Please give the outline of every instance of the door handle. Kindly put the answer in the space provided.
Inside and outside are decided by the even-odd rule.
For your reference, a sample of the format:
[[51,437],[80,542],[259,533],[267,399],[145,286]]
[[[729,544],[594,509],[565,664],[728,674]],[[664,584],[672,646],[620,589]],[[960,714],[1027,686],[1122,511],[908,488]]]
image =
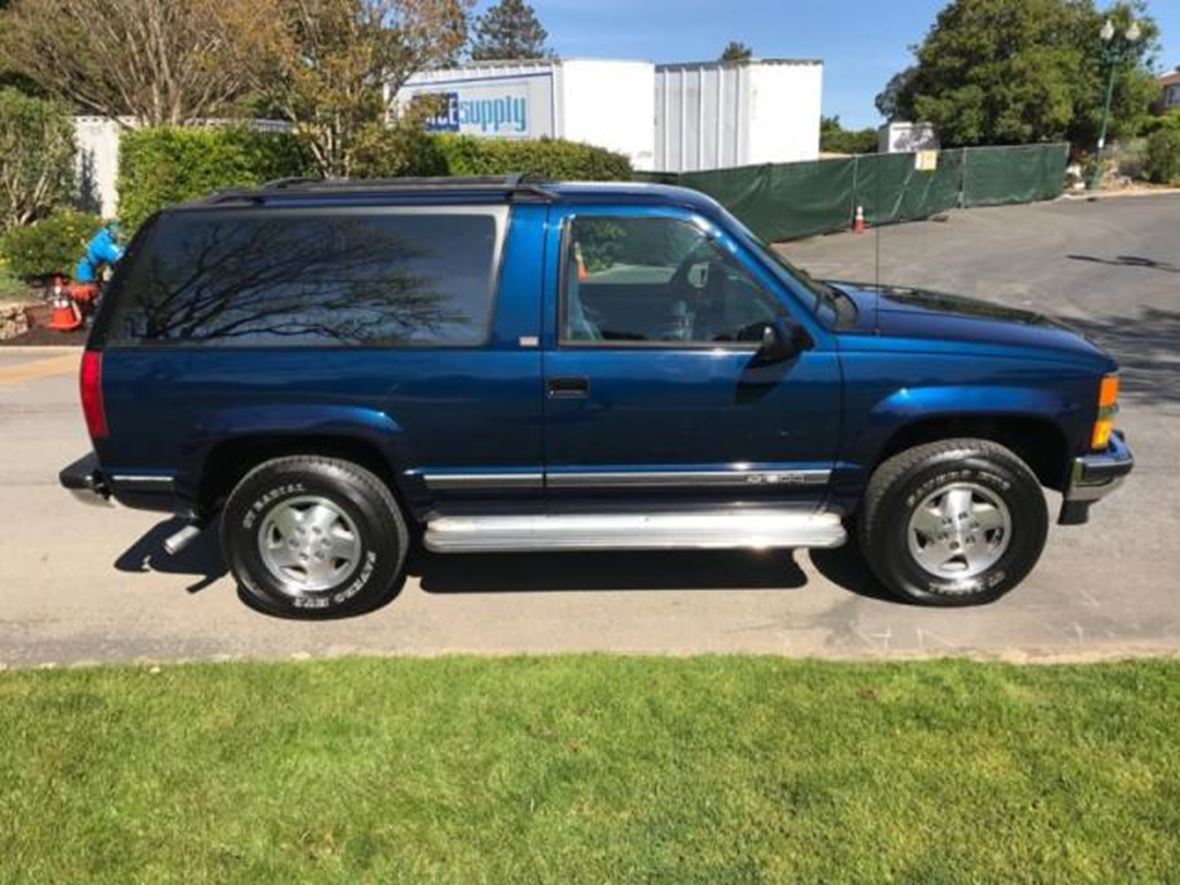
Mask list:
[[547,393],[550,398],[585,398],[589,395],[590,383],[588,377],[576,376],[569,377],[552,377],[548,379],[546,385]]

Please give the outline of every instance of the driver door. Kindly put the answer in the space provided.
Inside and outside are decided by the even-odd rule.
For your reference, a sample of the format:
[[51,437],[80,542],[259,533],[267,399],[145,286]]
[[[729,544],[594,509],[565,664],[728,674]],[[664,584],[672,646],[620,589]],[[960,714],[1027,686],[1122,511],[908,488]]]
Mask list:
[[[647,507],[767,503],[812,507],[823,499],[835,456],[840,412],[839,365],[821,326],[794,301],[756,257],[706,219],[683,210],[630,206],[617,209],[553,206],[548,254],[561,257],[551,264],[546,304],[544,362],[546,493],[551,504],[617,509],[621,503]],[[765,325],[786,314],[813,330],[814,346],[785,361],[766,363],[756,354]]]

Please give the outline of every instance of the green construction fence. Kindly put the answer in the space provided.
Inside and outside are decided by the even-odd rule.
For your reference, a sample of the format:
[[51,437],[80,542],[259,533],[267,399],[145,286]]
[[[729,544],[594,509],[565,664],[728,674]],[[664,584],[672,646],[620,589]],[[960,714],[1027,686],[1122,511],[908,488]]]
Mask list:
[[688,173],[637,172],[636,179],[689,187],[713,196],[763,238],[775,242],[849,228],[857,206],[862,206],[869,224],[887,224],[924,218],[957,207],[965,208],[1052,199],[1062,192],[1068,149],[1066,143],[953,149],[938,151],[936,167],[931,171],[918,170],[914,153],[873,154],[808,162],[764,165]]

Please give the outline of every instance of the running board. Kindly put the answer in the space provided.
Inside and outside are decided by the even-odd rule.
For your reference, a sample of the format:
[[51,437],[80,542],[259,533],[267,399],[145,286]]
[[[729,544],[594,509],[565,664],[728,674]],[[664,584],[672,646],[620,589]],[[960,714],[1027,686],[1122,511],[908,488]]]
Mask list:
[[698,549],[836,547],[846,542],[846,534],[838,514],[784,510],[735,511],[727,510],[687,513],[568,514],[505,516],[440,517],[426,523],[424,545],[433,552],[562,551],[632,549]]

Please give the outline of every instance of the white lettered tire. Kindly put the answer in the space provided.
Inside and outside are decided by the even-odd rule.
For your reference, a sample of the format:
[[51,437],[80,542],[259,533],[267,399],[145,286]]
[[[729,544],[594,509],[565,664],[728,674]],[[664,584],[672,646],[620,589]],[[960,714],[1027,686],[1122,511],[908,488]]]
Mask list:
[[290,456],[264,462],[247,474],[230,493],[222,517],[221,540],[226,562],[248,602],[266,612],[293,617],[322,618],[346,616],[370,610],[388,599],[399,583],[409,541],[404,518],[388,486],[370,471],[347,460],[318,456]]
[[1043,550],[1048,532],[1048,514],[1043,492],[1031,468],[1008,448],[989,440],[961,438],[920,445],[897,454],[877,467],[870,480],[858,520],[860,549],[877,577],[896,594],[918,604],[949,607],[992,602],[1016,586],[1033,569]]

